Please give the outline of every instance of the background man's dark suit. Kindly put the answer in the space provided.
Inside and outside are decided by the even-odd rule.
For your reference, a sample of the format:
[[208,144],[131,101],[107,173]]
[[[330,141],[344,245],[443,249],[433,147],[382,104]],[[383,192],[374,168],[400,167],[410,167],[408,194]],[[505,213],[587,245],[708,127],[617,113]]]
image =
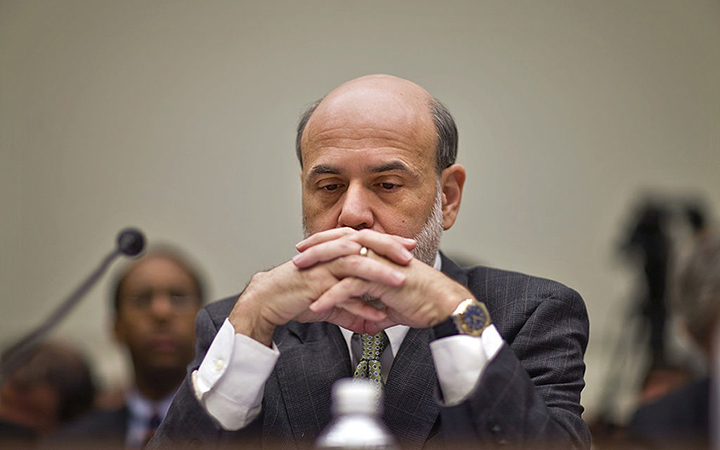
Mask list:
[[65,428],[52,437],[44,444],[43,448],[74,448],[83,444],[87,445],[92,444],[104,449],[124,449],[130,416],[129,409],[125,406],[114,410],[104,411],[94,411]]
[[[403,447],[418,448],[426,444],[441,444],[450,439],[471,439],[477,442],[498,443],[502,441],[532,440],[538,442],[568,440],[578,447],[589,447],[590,437],[587,427],[581,418],[580,393],[584,386],[583,356],[587,343],[589,327],[586,309],[578,293],[558,283],[515,273],[481,267],[462,269],[443,256],[443,272],[469,288],[477,298],[486,303],[495,324],[507,344],[487,367],[479,385],[465,402],[451,408],[439,407],[436,374],[429,346],[432,336],[431,329],[410,329],[393,363],[386,386],[384,420]],[[183,383],[168,414],[149,447],[170,445],[175,441],[196,441],[224,442],[240,439],[262,440],[265,447],[290,448],[308,448],[330,420],[330,388],[337,378],[353,376],[346,344],[337,326],[326,323],[303,324],[291,322],[275,330],[274,340],[282,353],[266,385],[261,415],[246,428],[237,432],[222,431],[196,400],[189,376]],[[195,370],[200,364],[216,333],[233,307],[235,298],[209,305],[198,314],[196,358],[188,370]]]
[[629,436],[634,439],[654,447],[679,448],[679,444],[686,445],[696,444],[698,448],[707,448],[709,443],[710,378],[703,378],[694,381],[651,404],[641,407],[634,415],[629,426]]

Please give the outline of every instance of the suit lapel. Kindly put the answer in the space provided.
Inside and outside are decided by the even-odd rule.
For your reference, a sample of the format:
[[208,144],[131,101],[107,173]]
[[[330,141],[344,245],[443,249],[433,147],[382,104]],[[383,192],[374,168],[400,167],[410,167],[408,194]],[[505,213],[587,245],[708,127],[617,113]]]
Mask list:
[[275,370],[283,401],[295,441],[312,442],[331,419],[331,386],[337,379],[351,376],[351,364],[346,343],[338,327],[327,323],[301,324],[290,322],[287,328],[288,338],[278,343],[281,355],[277,362]]
[[[422,448],[429,437],[438,418],[439,412],[438,401],[435,394],[438,386],[437,377],[429,346],[430,329],[414,329],[410,328],[393,363],[385,390],[385,407],[384,418],[385,422],[404,448]],[[461,268],[441,253],[443,273],[463,285],[467,285],[467,275]]]
[[468,279],[466,271],[456,265],[453,261],[448,258],[441,252],[440,252],[442,263],[442,272],[454,280],[463,285],[467,287],[468,283]]
[[385,405],[384,420],[394,435],[404,447],[415,448],[420,448],[426,440],[437,418],[439,412],[437,402],[433,394],[437,383],[436,373],[429,348],[429,330],[417,329],[410,329],[401,346],[392,366],[385,389]]

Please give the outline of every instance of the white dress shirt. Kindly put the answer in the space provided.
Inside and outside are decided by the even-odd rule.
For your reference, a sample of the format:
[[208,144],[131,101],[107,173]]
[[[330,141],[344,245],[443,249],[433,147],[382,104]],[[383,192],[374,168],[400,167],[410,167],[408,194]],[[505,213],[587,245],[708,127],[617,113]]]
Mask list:
[[[271,373],[280,354],[276,344],[271,348],[237,332],[227,318],[212,343],[198,370],[192,372],[192,381],[196,397],[207,412],[226,430],[239,430],[255,419],[261,410],[265,384]],[[463,401],[480,381],[484,369],[502,347],[504,341],[492,324],[478,337],[463,335],[450,336],[430,342],[430,347],[445,405],[454,405]],[[409,329],[406,325],[398,325],[385,330],[391,342],[380,357],[385,381],[394,359]],[[359,340],[353,340],[353,331],[341,328],[354,366],[358,363],[361,353]],[[441,259],[438,253],[433,267],[441,270]]]
[[127,448],[144,448],[150,430],[149,425],[153,416],[157,415],[161,422],[165,418],[175,396],[175,392],[163,399],[156,401],[150,400],[144,397],[134,388],[126,396],[126,405],[129,411],[129,420],[126,435],[125,443]]

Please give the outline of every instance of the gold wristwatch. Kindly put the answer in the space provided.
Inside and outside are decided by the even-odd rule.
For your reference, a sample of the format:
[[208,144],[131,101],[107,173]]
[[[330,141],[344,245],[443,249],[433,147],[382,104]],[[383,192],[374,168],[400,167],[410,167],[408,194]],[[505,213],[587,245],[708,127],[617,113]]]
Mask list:
[[433,327],[436,339],[454,335],[462,335],[481,336],[483,332],[492,322],[486,306],[481,302],[473,298],[469,298],[462,301],[449,317],[444,321]]

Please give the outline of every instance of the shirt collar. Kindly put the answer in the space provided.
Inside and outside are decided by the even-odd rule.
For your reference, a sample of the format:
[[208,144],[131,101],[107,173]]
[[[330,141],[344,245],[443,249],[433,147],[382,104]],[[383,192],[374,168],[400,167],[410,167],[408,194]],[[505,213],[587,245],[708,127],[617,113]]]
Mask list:
[[126,394],[126,404],[132,416],[142,420],[148,421],[156,414],[163,419],[166,416],[175,394],[175,392],[160,400],[154,401],[143,397],[135,387]]

